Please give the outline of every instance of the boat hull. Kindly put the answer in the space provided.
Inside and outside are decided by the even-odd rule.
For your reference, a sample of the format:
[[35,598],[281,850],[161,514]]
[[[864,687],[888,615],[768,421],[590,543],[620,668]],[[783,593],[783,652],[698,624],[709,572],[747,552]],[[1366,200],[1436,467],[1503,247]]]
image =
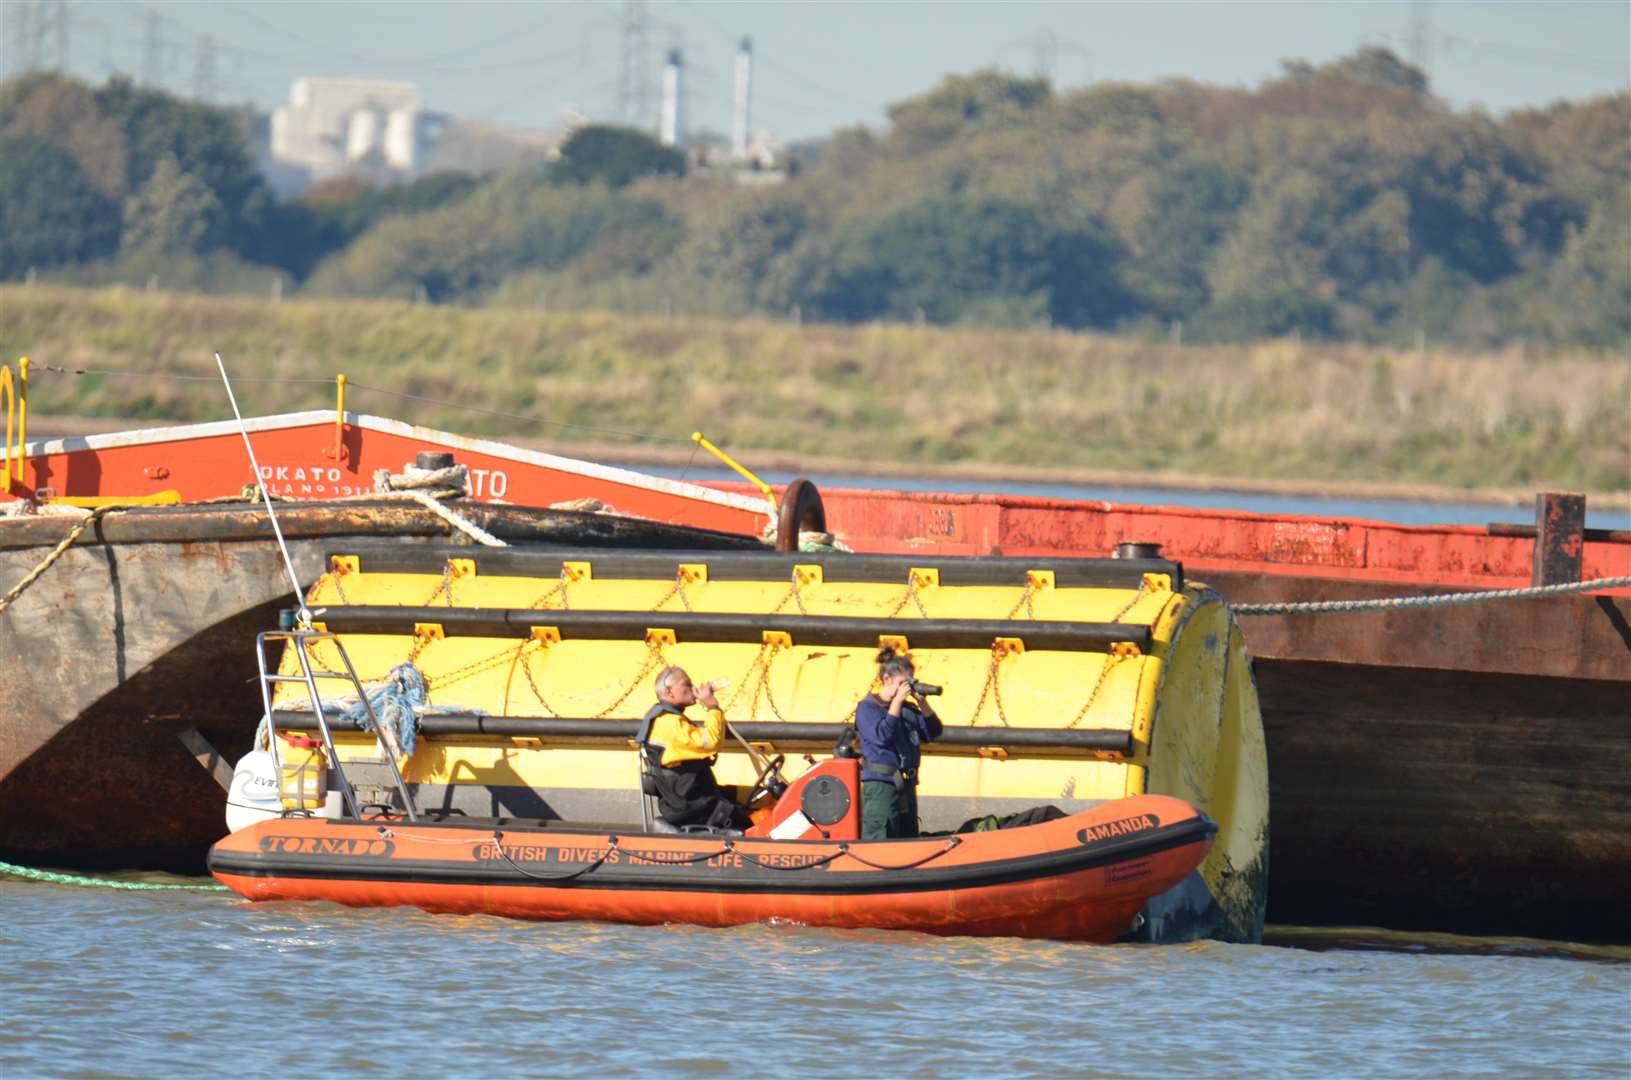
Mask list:
[[678,922],[719,927],[774,920],[823,927],[907,930],[950,935],[1010,936],[1108,943],[1128,933],[1144,903],[1182,881],[1205,858],[1217,826],[1182,801],[1146,795],[1042,824],[992,832],[904,840],[837,842],[686,836],[458,821],[426,823],[276,819],[233,833],[210,850],[210,870],[223,884],[250,900],[327,900],[361,907],[406,905],[440,913],[489,914],[540,920],[596,920],[649,925]]

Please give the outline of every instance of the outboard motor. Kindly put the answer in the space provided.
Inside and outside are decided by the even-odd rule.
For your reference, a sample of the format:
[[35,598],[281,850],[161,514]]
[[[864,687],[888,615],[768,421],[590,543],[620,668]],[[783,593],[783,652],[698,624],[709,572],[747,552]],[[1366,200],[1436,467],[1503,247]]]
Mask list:
[[276,764],[269,750],[255,749],[240,759],[235,768],[226,802],[226,824],[229,832],[234,832],[268,818],[281,816],[283,809]]
[[[337,819],[344,815],[341,792],[326,785],[326,770],[313,769],[312,760],[320,756],[311,750],[314,740],[288,740],[291,746],[284,751],[283,776],[279,776],[278,765],[269,750],[255,749],[240,759],[235,768],[227,798],[226,824],[230,833],[269,818],[283,816],[291,811],[300,815]],[[308,753],[305,761],[294,757],[304,750]]]

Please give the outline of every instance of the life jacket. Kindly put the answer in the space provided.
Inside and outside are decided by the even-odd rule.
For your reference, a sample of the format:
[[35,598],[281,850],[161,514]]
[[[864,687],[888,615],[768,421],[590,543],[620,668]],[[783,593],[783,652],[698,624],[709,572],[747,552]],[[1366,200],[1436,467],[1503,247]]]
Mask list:
[[666,713],[679,713],[683,711],[665,702],[659,701],[648,710],[643,719],[637,733],[635,741],[643,756],[643,765],[641,771],[641,789],[644,794],[661,798],[661,789],[657,778],[662,770],[662,758],[666,749],[664,745],[652,742],[650,737],[655,720]]
[[713,759],[690,759],[671,766],[663,766],[662,759],[667,747],[652,740],[651,735],[655,720],[667,712],[683,716],[683,710],[659,701],[646,714],[636,735],[636,743],[642,752],[641,791],[658,799],[660,816],[673,824],[687,824],[689,819],[699,823],[711,823],[711,813],[722,798],[711,769]]
[[661,759],[666,749],[663,745],[652,742],[650,737],[655,720],[665,713],[673,713],[682,715],[684,711],[660,700],[648,710],[643,719],[637,733],[635,741],[652,765],[661,768]]

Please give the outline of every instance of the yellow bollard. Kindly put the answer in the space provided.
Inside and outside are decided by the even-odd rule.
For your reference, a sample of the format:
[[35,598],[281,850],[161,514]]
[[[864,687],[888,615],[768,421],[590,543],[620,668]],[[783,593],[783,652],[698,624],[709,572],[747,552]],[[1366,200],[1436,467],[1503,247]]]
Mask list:
[[343,460],[343,434],[345,414],[345,389],[347,378],[344,373],[339,373],[336,379],[337,394],[336,403],[336,420],[335,443],[333,454],[335,461]]
[[4,405],[6,416],[6,425],[3,466],[0,466],[0,491],[9,494],[12,489],[12,444],[16,406],[16,393],[10,366],[0,366],[0,402]]
[[16,480],[19,485],[23,484],[26,458],[26,435],[28,396],[28,374],[31,361],[27,355],[20,357],[19,366],[18,410],[19,419],[18,436],[18,456],[16,470]]

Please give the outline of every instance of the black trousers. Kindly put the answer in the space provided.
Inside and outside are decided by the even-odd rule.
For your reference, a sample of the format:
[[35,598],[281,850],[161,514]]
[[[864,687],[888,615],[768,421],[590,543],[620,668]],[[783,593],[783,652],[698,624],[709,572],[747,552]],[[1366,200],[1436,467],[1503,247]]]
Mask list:
[[689,825],[706,825],[717,828],[745,829],[752,824],[748,810],[724,796],[707,761],[684,761],[676,766],[655,768],[653,772],[658,791],[660,817],[678,828]]

